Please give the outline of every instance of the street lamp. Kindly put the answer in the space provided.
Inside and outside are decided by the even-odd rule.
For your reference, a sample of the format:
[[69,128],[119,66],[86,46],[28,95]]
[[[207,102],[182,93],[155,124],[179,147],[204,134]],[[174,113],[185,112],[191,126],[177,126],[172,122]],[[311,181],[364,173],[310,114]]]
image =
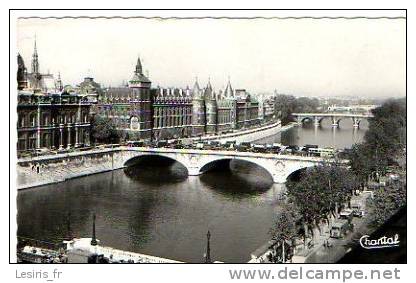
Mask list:
[[211,263],[210,250],[210,239],[211,235],[209,230],[208,229],[207,236],[207,245],[205,257],[205,263]]

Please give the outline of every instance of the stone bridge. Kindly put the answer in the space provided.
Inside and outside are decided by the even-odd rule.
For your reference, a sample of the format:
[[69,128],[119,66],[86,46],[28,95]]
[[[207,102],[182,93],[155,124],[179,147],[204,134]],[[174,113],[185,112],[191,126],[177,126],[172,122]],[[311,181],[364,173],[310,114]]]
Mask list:
[[240,160],[252,163],[263,168],[268,172],[275,183],[284,183],[290,174],[301,169],[317,165],[325,161],[332,163],[333,159],[318,157],[302,156],[287,154],[257,153],[220,150],[176,149],[164,148],[128,147],[118,147],[79,152],[74,152],[63,154],[41,156],[23,159],[19,159],[17,166],[18,180],[18,188],[20,189],[60,182],[73,178],[109,171],[123,168],[132,165],[142,157],[155,156],[167,158],[178,162],[185,167],[189,176],[194,176],[199,175],[215,167],[229,166],[228,162],[232,160]]
[[275,183],[284,183],[289,175],[298,170],[320,164],[326,160],[331,161],[320,157],[313,157],[275,154],[231,151],[203,150],[172,149],[164,148],[126,148],[123,152],[123,157],[121,161],[124,167],[128,161],[143,156],[155,155],[165,157],[176,161],[183,165],[187,170],[189,176],[201,175],[208,170],[218,165],[223,161],[230,160],[240,160],[252,163],[265,169],[270,175]]
[[331,119],[332,125],[334,127],[338,127],[341,120],[344,119],[352,119],[353,123],[353,127],[354,127],[358,128],[360,123],[362,119],[367,119],[373,117],[372,114],[364,114],[342,113],[292,113],[292,114],[297,120],[298,125],[302,125],[304,121],[308,120],[313,121],[315,126],[320,126],[323,119],[327,118]]

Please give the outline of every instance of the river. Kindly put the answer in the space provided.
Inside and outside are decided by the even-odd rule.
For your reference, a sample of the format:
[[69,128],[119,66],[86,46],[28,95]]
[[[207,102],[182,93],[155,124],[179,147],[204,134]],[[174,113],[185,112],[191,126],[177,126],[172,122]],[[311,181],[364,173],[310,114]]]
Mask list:
[[[202,262],[204,258],[207,230],[211,232],[211,259],[226,262],[248,262],[251,253],[270,238],[268,232],[279,210],[279,197],[285,185],[274,184],[266,171],[252,164],[236,160],[230,163],[231,170],[211,171],[200,176],[188,177],[185,169],[179,163],[162,160],[155,160],[120,170],[74,179],[61,183],[39,187],[18,192],[17,204],[18,208],[18,235],[48,241],[61,241],[67,232],[66,215],[71,212],[71,227],[74,234],[80,237],[91,237],[92,225],[92,213],[96,213],[96,223],[97,237],[103,245],[188,262]],[[339,129],[333,129],[324,119],[322,127],[316,128],[312,125],[292,128],[275,136],[258,141],[260,143],[280,142],[287,145],[294,144],[317,144],[321,146],[350,147],[353,143],[362,141],[367,125],[365,120],[359,129],[353,129],[349,120],[342,121]]]

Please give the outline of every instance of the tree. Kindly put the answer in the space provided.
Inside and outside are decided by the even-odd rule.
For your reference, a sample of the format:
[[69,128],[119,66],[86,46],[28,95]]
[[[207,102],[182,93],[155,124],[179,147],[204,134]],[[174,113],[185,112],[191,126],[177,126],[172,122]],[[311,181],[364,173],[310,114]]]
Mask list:
[[390,100],[386,102],[381,106],[372,111],[374,117],[369,119],[369,128],[365,135],[363,144],[353,146],[352,150],[349,156],[350,163],[352,171],[354,172],[362,183],[366,183],[374,172],[377,176],[384,173],[389,165],[396,162],[397,157],[403,154],[406,143],[406,109],[405,100],[398,99],[396,100]]
[[282,210],[277,217],[273,227],[269,232],[271,234],[273,243],[270,248],[273,252],[269,254],[269,261],[276,263],[280,262],[282,263],[290,260],[293,255],[294,248],[296,239],[297,239],[299,231],[299,226],[298,224],[300,217],[294,205],[289,203],[287,203],[282,206]]
[[281,94],[276,96],[275,103],[275,108],[278,112],[277,116],[282,122],[282,126],[290,122],[294,121],[293,116],[292,118],[292,113],[297,112],[317,112],[319,105],[319,100],[315,98],[311,98],[305,97],[295,98],[294,96]]
[[313,234],[313,227],[318,229],[320,233],[322,232],[320,228],[320,222],[325,219],[329,225],[331,216],[336,216],[343,204],[349,200],[351,193],[358,185],[353,174],[346,168],[336,163],[325,164],[306,169],[300,176],[299,182],[290,181],[286,184],[288,191],[289,200],[296,204],[304,227],[304,237],[306,242],[308,230]]
[[294,96],[286,95],[281,94],[276,96],[275,104],[275,108],[278,112],[277,117],[282,121],[282,125],[284,125],[292,121],[293,121],[291,114],[293,112],[296,98]]
[[393,183],[388,186],[380,188],[375,195],[373,199],[369,201],[369,207],[373,210],[371,223],[377,227],[384,223],[401,209],[407,205],[406,194],[406,182],[402,181],[398,181]]
[[91,127],[91,134],[95,143],[114,143],[118,142],[119,138],[120,138],[118,132],[114,123],[111,119],[106,117],[94,116],[92,120]]
[[316,98],[300,97],[295,100],[294,108],[294,112],[303,113],[309,113],[318,112],[319,102],[320,101]]
[[372,172],[376,170],[377,164],[376,157],[372,154],[372,150],[369,149],[369,145],[366,143],[361,144],[355,144],[352,148],[348,155],[349,163],[351,171],[357,176],[357,180],[362,187],[367,183],[370,176]]

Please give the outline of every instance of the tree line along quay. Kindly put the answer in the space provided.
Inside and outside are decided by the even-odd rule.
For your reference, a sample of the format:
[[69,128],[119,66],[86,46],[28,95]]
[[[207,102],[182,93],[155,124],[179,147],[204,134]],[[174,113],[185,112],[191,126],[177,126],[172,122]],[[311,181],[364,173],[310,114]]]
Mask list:
[[[349,169],[334,163],[321,165],[306,169],[298,175],[297,180],[289,180],[286,184],[287,190],[282,204],[282,208],[270,230],[271,240],[269,244],[266,261],[275,262],[291,262],[298,253],[306,254],[322,245],[331,249],[331,226],[339,220],[341,214],[352,209],[352,201],[360,197],[364,191],[370,190],[373,197],[365,198],[364,203],[366,208],[365,223],[367,231],[371,231],[383,224],[406,205],[406,99],[387,100],[383,105],[371,111],[374,116],[369,119],[369,128],[365,135],[363,143],[354,145],[347,155],[349,162]],[[354,223],[350,218],[344,221],[348,223],[345,233],[354,233]],[[330,235],[324,235],[325,231]]]

